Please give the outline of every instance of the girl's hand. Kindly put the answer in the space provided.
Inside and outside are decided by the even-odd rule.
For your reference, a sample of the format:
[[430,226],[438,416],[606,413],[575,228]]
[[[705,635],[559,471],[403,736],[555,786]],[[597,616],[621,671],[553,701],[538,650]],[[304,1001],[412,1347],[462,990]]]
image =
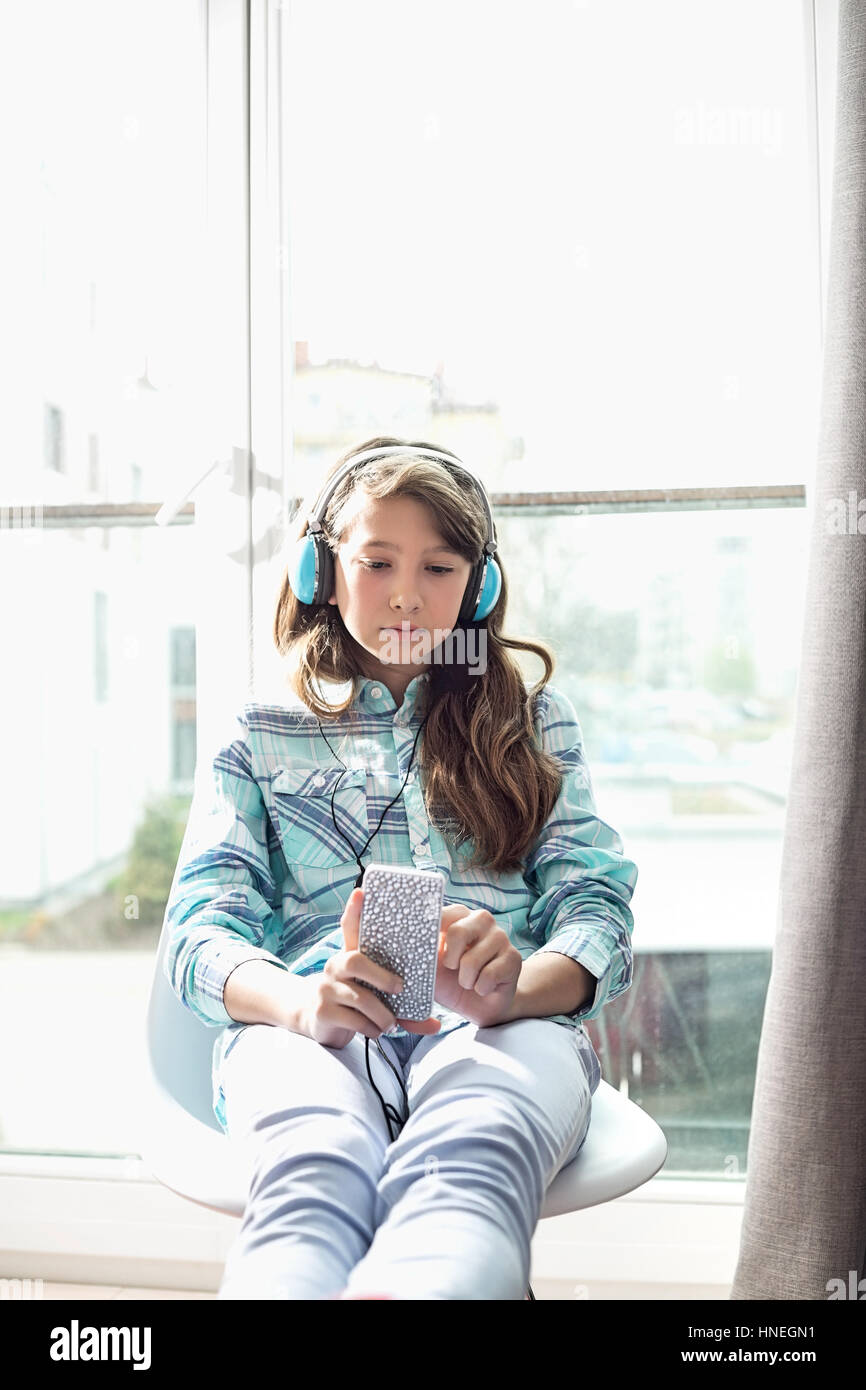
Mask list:
[[503,929],[497,926],[493,915],[485,909],[472,911],[463,904],[453,903],[443,908],[435,992],[435,1000],[482,1027],[508,1021],[522,967],[522,956]]
[[427,1034],[438,1032],[441,1027],[440,1021],[432,1017],[425,1020],[406,1020],[395,1016],[384,1003],[358,979],[386,993],[397,993],[404,987],[400,978],[358,950],[359,929],[363,889],[354,889],[341,918],[345,949],[331,956],[320,973],[310,977],[310,999],[304,1010],[303,1021],[305,1033],[323,1045],[338,1048],[344,1048],[357,1031],[374,1040],[398,1021],[408,1032]]

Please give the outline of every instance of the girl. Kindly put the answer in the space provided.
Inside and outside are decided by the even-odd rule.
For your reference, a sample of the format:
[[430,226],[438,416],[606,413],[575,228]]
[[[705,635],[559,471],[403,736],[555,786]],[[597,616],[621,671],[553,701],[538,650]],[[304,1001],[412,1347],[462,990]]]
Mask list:
[[[214,1113],[229,1137],[243,1145],[252,1177],[242,1227],[227,1260],[219,1298],[518,1299],[526,1297],[532,1240],[547,1186],[585,1140],[601,1066],[582,1024],[631,984],[631,899],[638,875],[616,832],[598,817],[579,724],[569,698],[548,684],[555,663],[546,645],[503,636],[507,590],[484,486],[449,450],[379,437],[348,451],[329,472],[324,490],[298,512],[298,538],[278,596],[274,630],[278,651],[288,659],[287,696],[278,704],[245,704],[230,741],[213,758],[214,788],[197,791],[167,908],[167,973],[178,996],[203,1023],[223,1025],[214,1050]],[[363,868],[368,862],[439,870],[446,876],[433,1015],[421,1023],[396,1018],[372,989],[398,993],[402,982],[357,950]],[[544,679],[529,692],[508,648],[535,652],[545,667]]]

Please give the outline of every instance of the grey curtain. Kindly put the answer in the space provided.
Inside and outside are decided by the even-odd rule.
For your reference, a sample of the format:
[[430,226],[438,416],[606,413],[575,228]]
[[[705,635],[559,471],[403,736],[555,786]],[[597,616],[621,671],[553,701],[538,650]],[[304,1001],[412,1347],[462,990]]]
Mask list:
[[[828,1300],[836,1279],[846,1286],[863,1278],[866,1241],[866,5],[863,0],[840,0],[835,148],[820,431],[811,520],[809,563],[775,945],[758,1058],[748,1158],[744,1222],[731,1299]],[[849,492],[855,492],[853,534],[848,533]]]

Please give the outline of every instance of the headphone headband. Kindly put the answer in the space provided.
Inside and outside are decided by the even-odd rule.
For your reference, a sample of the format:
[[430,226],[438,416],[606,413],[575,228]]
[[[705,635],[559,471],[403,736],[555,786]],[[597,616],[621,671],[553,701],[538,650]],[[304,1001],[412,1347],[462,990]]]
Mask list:
[[390,445],[365,450],[349,458],[328,481],[308,516],[308,534],[321,534],[323,520],[329,501],[342,480],[357,466],[375,458],[402,454],[430,458],[456,466],[472,480],[483,503],[487,520],[487,538],[482,549],[487,556],[494,556],[497,546],[494,524],[488,496],[481,478],[460,459],[432,448],[407,445]]

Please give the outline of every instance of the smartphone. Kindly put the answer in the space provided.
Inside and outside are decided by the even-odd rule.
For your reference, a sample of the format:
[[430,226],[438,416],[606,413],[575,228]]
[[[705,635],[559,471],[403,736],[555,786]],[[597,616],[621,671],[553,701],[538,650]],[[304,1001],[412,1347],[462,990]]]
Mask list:
[[433,1009],[439,937],[446,877],[438,871],[369,864],[365,870],[361,885],[364,893],[359,929],[358,949],[377,963],[399,975],[404,985],[402,992],[393,994],[362,983],[381,999],[396,1017],[418,1021],[430,1018]]

